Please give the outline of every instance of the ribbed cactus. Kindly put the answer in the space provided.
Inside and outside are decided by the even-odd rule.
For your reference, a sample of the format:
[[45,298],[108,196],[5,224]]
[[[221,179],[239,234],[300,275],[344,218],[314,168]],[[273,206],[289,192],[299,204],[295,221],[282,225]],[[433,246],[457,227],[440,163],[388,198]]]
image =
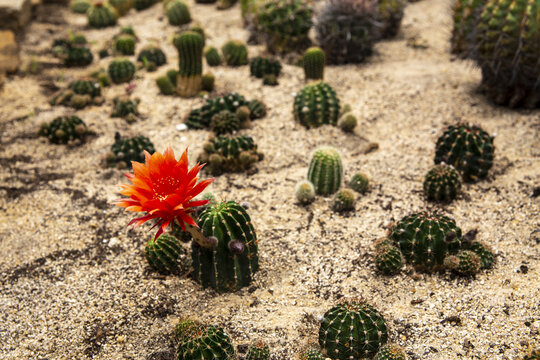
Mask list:
[[262,160],[263,155],[257,151],[257,146],[251,137],[246,135],[238,136],[220,136],[211,138],[203,147],[204,151],[200,155],[198,161],[208,164],[206,169],[214,175],[218,175],[224,172],[240,172],[248,169],[256,162]]
[[263,79],[264,75],[271,74],[277,77],[281,73],[282,66],[279,60],[268,58],[264,58],[259,56],[254,58],[250,61],[250,72],[252,76]]
[[161,273],[178,273],[184,266],[181,262],[182,258],[186,256],[187,252],[183,247],[179,240],[174,236],[166,234],[163,234],[154,240],[153,238],[148,242],[145,248],[145,257],[152,268]]
[[307,49],[303,56],[303,67],[306,80],[323,80],[324,76],[324,69],[326,61],[324,52],[321,48],[317,47],[312,47]]
[[125,96],[118,96],[113,99],[113,109],[111,117],[121,117],[125,118],[129,120],[135,120],[135,117],[139,114],[138,107],[140,100],[138,99],[130,100],[129,96],[123,95]]
[[492,249],[487,245],[479,241],[474,240],[470,242],[463,241],[462,245],[462,249],[469,250],[475,253],[479,256],[481,265],[481,269],[488,269],[492,267],[494,262],[494,254]]
[[388,333],[386,323],[381,314],[372,306],[362,300],[346,300],[335,306],[325,313],[319,332],[319,343],[322,349],[324,355],[333,359],[343,360],[372,358],[377,352],[388,340]]
[[157,3],[157,0],[134,0],[134,8],[138,11],[140,11],[148,8],[152,6],[156,3]]
[[76,66],[86,66],[93,62],[93,55],[89,49],[84,47],[70,47],[67,51],[64,61],[65,65],[69,67]]
[[367,190],[369,182],[369,179],[367,175],[361,172],[356,172],[353,176],[350,181],[349,180],[348,186],[355,191],[362,194],[363,193]]
[[267,110],[265,105],[262,101],[255,99],[248,102],[250,103],[247,104],[250,111],[250,118],[253,119],[258,119],[263,117],[266,116]]
[[340,109],[340,102],[334,90],[329,84],[322,82],[315,82],[306,86],[295,96],[293,109],[295,120],[299,122],[303,125],[309,128],[318,127],[324,124],[336,125]]
[[302,180],[296,185],[295,194],[297,199],[302,205],[306,205],[313,202],[315,199],[315,190],[313,185],[310,181],[306,180]]
[[398,272],[401,268],[403,264],[403,260],[401,252],[394,244],[392,240],[388,238],[383,238],[378,240],[375,244],[375,263],[377,270],[386,275],[392,275]]
[[101,96],[101,88],[100,83],[96,81],[88,78],[78,80],[74,81],[69,84],[69,89],[73,90],[74,94],[89,95],[92,97]]
[[222,50],[223,56],[225,61],[228,66],[239,66],[248,64],[248,58],[247,47],[242,41],[238,40],[229,40],[223,45]]
[[175,337],[177,341],[177,360],[235,360],[236,358],[234,347],[228,335],[224,332],[222,328],[214,325],[203,324],[196,321],[183,319],[176,325],[175,332]]
[[142,62],[144,58],[148,62],[152,62],[158,67],[166,63],[166,56],[162,50],[162,49],[155,45],[151,45],[146,47],[138,53],[137,61]]
[[183,1],[179,0],[171,0],[165,4],[165,9],[168,20],[170,25],[179,26],[187,24],[192,21],[190,12],[188,7]]
[[222,61],[222,58],[218,51],[215,47],[211,46],[210,46],[205,49],[204,53],[206,60],[207,64],[210,66],[217,66],[221,65]]
[[444,164],[440,164],[433,167],[426,175],[423,185],[424,193],[429,200],[440,201],[450,201],[456,198],[461,186],[461,181],[460,176],[456,170],[451,166]]
[[467,250],[463,250],[454,255],[448,255],[444,260],[444,264],[446,268],[455,272],[461,275],[468,276],[474,275],[480,270],[481,266],[481,260],[479,256],[474,252]]
[[356,200],[356,196],[354,192],[350,189],[343,189],[338,191],[335,195],[333,199],[332,205],[332,209],[337,212],[341,212],[354,210],[354,205]]
[[341,157],[338,151],[331,147],[320,147],[314,151],[309,167],[308,172],[307,179],[312,182],[315,188],[315,192],[320,195],[329,195],[337,192],[342,183],[343,169]]
[[406,354],[402,347],[398,345],[394,344],[386,344],[381,347],[377,353],[373,360],[407,360]]
[[120,59],[115,59],[109,64],[108,71],[109,76],[113,82],[117,84],[120,83],[127,82],[131,81],[135,73],[135,65],[127,59],[118,58]]
[[227,110],[223,110],[213,116],[210,125],[210,127],[216,135],[220,135],[232,133],[239,129],[239,121],[237,116],[233,113]]
[[378,0],[378,4],[379,12],[378,20],[381,25],[380,33],[383,38],[387,38],[392,37],[396,35],[399,29],[404,13],[404,9],[407,4],[407,0]]
[[155,152],[154,146],[150,140],[146,137],[141,135],[126,139],[122,139],[117,132],[115,136],[115,141],[105,159],[108,166],[111,166],[119,168],[131,168],[131,162],[134,161],[144,163],[145,159],[144,150],[151,154]]
[[235,113],[239,107],[247,105],[248,103],[242,95],[235,93],[230,93],[221,97],[216,97],[207,99],[204,105],[199,109],[192,110],[188,116],[186,123],[190,128],[202,129],[203,128],[209,127],[213,116],[221,111],[226,110]]
[[119,16],[124,16],[132,7],[133,9],[133,0],[108,0],[109,4],[113,7],[114,7],[117,12]]
[[219,291],[234,291],[250,284],[254,273],[258,270],[257,239],[251,220],[244,207],[232,201],[218,203],[208,208],[199,215],[197,222],[201,230],[206,237],[216,237],[217,243],[211,248],[203,248],[196,242],[192,242],[193,278],[205,287],[212,287]]
[[70,4],[70,8],[72,12],[80,14],[85,14],[92,5],[90,1],[88,0],[72,0]]
[[258,341],[249,346],[248,349],[247,353],[244,359],[247,360],[270,360],[270,349],[268,345],[264,342],[262,341]]
[[462,176],[464,181],[469,182],[473,182],[486,177],[493,163],[494,154],[493,137],[479,127],[465,124],[460,124],[453,126],[449,126],[436,142],[436,150],[434,162],[438,164],[442,162],[453,166]]
[[165,76],[161,76],[156,79],[156,83],[159,89],[160,89],[160,93],[166,95],[171,95],[176,94],[176,87],[171,81],[169,77]]
[[88,132],[86,124],[77,116],[62,116],[54,119],[49,123],[42,124],[38,134],[47,137],[51,143],[58,144],[62,144],[75,145],[83,142]]
[[115,9],[107,5],[100,1],[98,1],[87,11],[88,17],[88,25],[93,28],[102,28],[116,25],[117,19],[117,14]]
[[461,229],[457,227],[454,220],[439,213],[420,212],[406,216],[398,222],[392,231],[391,237],[394,242],[400,249],[406,261],[412,264],[418,269],[424,271],[435,271],[444,267],[444,260],[447,255],[453,255],[460,249],[462,237]]
[[115,39],[114,46],[114,50],[118,53],[122,55],[133,55],[135,52],[135,48],[136,42],[135,38],[131,35],[120,35]]
[[202,83],[202,63],[203,39],[200,34],[192,31],[186,31],[175,37],[174,44],[179,53],[179,70],[177,82],[177,93],[182,97],[192,97],[196,95],[201,91]]

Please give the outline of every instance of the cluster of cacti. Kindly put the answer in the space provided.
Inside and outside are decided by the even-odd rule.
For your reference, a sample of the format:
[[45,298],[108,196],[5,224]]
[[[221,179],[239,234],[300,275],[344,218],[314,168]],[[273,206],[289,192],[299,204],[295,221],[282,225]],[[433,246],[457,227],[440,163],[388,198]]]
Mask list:
[[480,270],[481,266],[481,261],[479,256],[475,252],[467,250],[462,250],[455,254],[446,256],[444,260],[444,266],[448,269],[457,273],[461,275],[468,276],[476,274]]
[[[185,122],[189,128],[200,129],[209,127],[213,116],[218,113],[224,110],[228,110],[232,113],[236,113],[239,108],[250,104],[245,99],[242,95],[235,93],[230,93],[224,96],[207,99],[204,105],[200,108],[195,109],[190,112]],[[250,114],[251,118],[255,118],[254,112],[250,110]]]
[[338,191],[333,198],[332,207],[333,211],[341,212],[354,210],[354,207],[356,199],[356,194],[350,189],[346,188]]
[[223,45],[222,50],[223,56],[225,63],[229,66],[240,66],[248,64],[248,54],[246,44],[239,40],[229,40]]
[[252,76],[259,78],[263,78],[266,74],[271,74],[277,77],[281,73],[282,66],[279,60],[268,58],[264,58],[259,56],[254,58],[250,61],[250,72]]
[[316,33],[319,46],[324,50],[327,62],[331,64],[357,63],[361,62],[372,53],[373,45],[379,36],[378,21],[377,23],[378,12],[377,8],[378,0],[332,0],[325,5],[316,22]]
[[343,173],[343,168],[340,154],[337,150],[331,147],[320,147],[314,151],[309,166],[307,178],[314,186],[316,194],[321,195],[328,195],[336,193],[341,186]]
[[87,13],[88,19],[88,25],[93,28],[102,28],[116,25],[118,15],[115,9],[102,1],[98,1],[89,9]]
[[175,236],[167,234],[162,234],[156,239],[151,239],[147,244],[145,248],[145,257],[152,268],[161,273],[178,273],[186,267],[181,261],[185,259],[187,252],[179,241]]
[[305,77],[306,80],[323,80],[324,76],[324,68],[326,61],[324,52],[321,48],[317,47],[312,47],[307,49],[303,56],[302,61]]
[[162,49],[154,45],[150,45],[141,50],[137,57],[137,61],[141,62],[148,71],[152,71],[159,67],[163,65],[167,62],[165,54]]
[[377,270],[386,275],[391,275],[397,273],[401,268],[403,264],[403,260],[401,252],[398,247],[396,247],[392,240],[388,238],[380,238],[375,244],[375,263]]
[[101,95],[101,87],[99,82],[89,78],[85,78],[83,79],[74,81],[69,84],[68,88],[57,92],[49,102],[52,106],[61,105],[70,106],[77,109],[81,109],[89,105],[100,105],[104,102],[104,98]]
[[85,14],[92,5],[90,1],[91,0],[72,0],[70,4],[70,8],[72,12],[81,14]]
[[315,189],[313,185],[310,181],[306,180],[301,180],[296,186],[295,192],[297,200],[298,200],[300,204],[305,205],[312,203],[315,199]]
[[369,181],[369,179],[367,175],[362,172],[356,172],[348,183],[348,187],[361,194],[365,193],[368,187]]
[[396,35],[399,29],[404,13],[404,9],[407,4],[407,0],[378,0],[378,20],[381,25],[380,34],[383,38],[387,38],[392,37]]
[[110,152],[106,155],[105,160],[106,165],[112,167],[116,167],[120,169],[131,168],[131,162],[134,161],[144,163],[145,159],[144,150],[151,154],[155,152],[154,146],[150,140],[146,137],[141,135],[125,139],[121,138],[120,133],[115,133],[115,142],[111,147]]
[[237,131],[240,125],[238,117],[233,113],[227,110],[224,110],[212,116],[211,120],[210,125],[211,130],[217,135],[229,134]]
[[325,82],[319,81],[306,86],[295,96],[293,109],[295,120],[301,124],[309,128],[318,127],[325,124],[336,125],[340,111],[340,102],[333,88]]
[[119,16],[124,16],[132,7],[133,9],[133,0],[108,0],[109,4],[116,9],[117,12]]
[[187,319],[181,319],[175,328],[175,339],[177,343],[177,360],[235,360],[236,358],[234,347],[229,337],[222,328],[214,325],[203,324],[193,320]]
[[244,359],[247,360],[269,360],[270,358],[270,349],[268,345],[262,341],[258,341],[249,346],[248,349],[247,353]]
[[175,37],[173,42],[179,53],[179,71],[177,79],[177,93],[182,97],[192,97],[196,95],[201,91],[202,85],[202,55],[204,44],[204,39],[199,33],[192,31],[186,31]]
[[308,36],[309,31],[313,25],[312,18],[312,9],[308,4],[300,0],[272,0],[265,3],[257,10],[257,17],[258,29],[263,33],[267,47],[270,52],[288,52],[304,48],[310,43]]
[[159,89],[161,94],[168,95],[172,95],[176,93],[176,88],[178,73],[178,71],[174,69],[167,70],[166,76],[161,76],[156,79],[156,83]]
[[199,155],[198,161],[202,163],[207,163],[207,170],[214,175],[218,175],[224,172],[239,172],[247,170],[255,163],[263,159],[263,154],[257,151],[257,146],[251,137],[246,135],[238,136],[224,136],[212,137],[203,147],[204,152]]
[[388,344],[381,346],[373,360],[407,360],[406,354],[404,350],[401,346],[394,344]]
[[212,287],[219,291],[234,291],[248,285],[252,282],[253,275],[258,269],[257,238],[251,220],[244,207],[233,201],[226,201],[209,207],[198,216],[197,224],[206,238],[214,237],[215,245],[209,248],[203,247],[196,242],[192,242],[193,278],[205,287]]
[[183,1],[179,0],[169,0],[165,5],[165,9],[168,20],[170,25],[179,26],[187,24],[191,22],[191,15],[188,7]]
[[137,118],[135,117],[139,114],[138,110],[138,106],[141,100],[137,99],[132,100],[126,95],[122,96],[118,96],[113,99],[113,110],[111,116],[114,117],[121,117],[125,118],[128,122],[132,122]]
[[123,55],[134,55],[135,52],[136,40],[134,36],[127,34],[123,34],[115,38],[114,43],[114,49],[116,53]]
[[540,106],[540,68],[537,61],[540,56],[540,5],[537,1],[527,0],[492,0],[478,1],[460,0],[455,2],[454,11],[454,26],[451,43],[452,52],[460,56],[475,60],[482,71],[482,83],[488,94],[495,102],[513,107],[520,106],[535,107]]
[[494,154],[493,137],[479,127],[465,124],[450,125],[439,138],[436,143],[435,164],[443,162],[452,166],[461,174],[464,181],[469,182],[473,182],[486,177],[493,163]]
[[127,82],[131,81],[135,73],[136,68],[134,64],[130,60],[122,58],[118,58],[113,60],[108,67],[108,72],[109,76],[113,83],[117,84],[120,83]]
[[221,65],[222,61],[222,58],[219,52],[216,47],[210,46],[205,49],[204,54],[206,61],[209,66],[217,66]]
[[144,10],[151,7],[152,6],[157,3],[157,0],[133,0],[134,2],[133,4],[135,9],[138,11]]
[[461,181],[460,176],[456,170],[452,166],[444,164],[440,164],[434,166],[426,175],[423,185],[424,193],[429,200],[440,201],[450,201],[456,198],[461,188]]
[[86,66],[93,62],[93,55],[89,48],[85,47],[87,43],[86,38],[80,34],[70,34],[67,38],[56,39],[53,43],[52,50],[54,56],[63,60],[65,65],[69,67],[82,66]]
[[61,144],[76,145],[82,143],[88,133],[87,125],[77,116],[61,116],[54,119],[49,123],[44,123],[42,124],[38,133],[41,136],[47,137],[50,142],[56,144]]
[[325,313],[319,331],[319,344],[323,350],[324,355],[333,359],[343,360],[371,358],[376,355],[380,347],[387,343],[388,337],[388,333],[386,323],[383,317],[373,306],[362,300],[350,299],[352,300],[346,300],[335,306]]

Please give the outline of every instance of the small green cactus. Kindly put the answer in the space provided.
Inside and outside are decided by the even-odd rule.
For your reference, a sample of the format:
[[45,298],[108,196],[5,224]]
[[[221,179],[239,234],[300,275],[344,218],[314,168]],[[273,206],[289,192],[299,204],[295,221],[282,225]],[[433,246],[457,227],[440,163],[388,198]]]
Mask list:
[[242,95],[235,93],[230,93],[221,97],[208,98],[205,103],[201,108],[192,110],[185,122],[189,128],[202,129],[210,126],[210,123],[213,116],[223,110],[227,110],[231,112],[235,113],[239,107],[247,105],[248,103]]
[[151,154],[155,152],[154,146],[150,140],[146,137],[141,135],[126,139],[122,139],[117,132],[115,136],[115,141],[105,159],[107,165],[111,167],[116,167],[122,169],[131,168],[131,162],[134,161],[144,163],[145,159],[144,150]]
[[537,350],[534,350],[530,353],[529,354],[524,356],[523,360],[540,360],[540,349],[535,349]]
[[115,9],[110,6],[103,3],[104,2],[99,1],[94,4],[87,12],[88,16],[88,25],[93,28],[103,28],[116,25],[117,19],[117,14]]
[[111,80],[107,73],[105,69],[101,68],[97,70],[90,73],[89,77],[99,84],[101,88],[107,87],[111,85]]
[[268,58],[264,58],[259,56],[254,58],[250,61],[250,72],[252,76],[263,79],[264,75],[271,74],[277,77],[280,74],[282,67],[281,63],[277,60]]
[[436,142],[435,165],[443,162],[453,166],[462,176],[464,181],[469,182],[473,182],[486,177],[493,163],[494,154],[493,137],[479,127],[465,124],[460,124],[453,126],[449,126]]
[[52,144],[61,144],[76,145],[82,143],[88,133],[87,125],[77,116],[61,116],[54,119],[49,123],[42,124],[38,134],[47,137]]
[[258,100],[254,99],[256,100],[252,100],[248,103],[248,107],[250,111],[250,115],[251,119],[258,119],[263,117],[266,116],[267,110],[265,105],[262,101]]
[[337,150],[331,147],[320,147],[314,151],[309,167],[307,179],[312,182],[315,188],[315,192],[320,195],[329,195],[337,192],[342,183],[343,168],[340,154]]
[[354,132],[355,127],[356,128],[358,121],[355,115],[351,112],[347,113],[346,113],[339,118],[338,122],[338,126],[345,132],[350,133]]
[[223,45],[222,50],[223,55],[225,61],[228,66],[239,66],[248,64],[248,58],[247,47],[242,41],[238,40],[229,40]]
[[176,93],[176,89],[175,85],[171,82],[170,78],[166,76],[161,76],[156,79],[156,83],[160,90],[160,93],[166,95],[172,95]]
[[444,266],[448,269],[454,271],[459,274],[465,276],[470,276],[476,274],[480,270],[481,266],[481,259],[474,251],[464,250],[459,252],[455,255],[448,255],[444,260]]
[[356,196],[354,192],[350,189],[342,189],[337,192],[334,197],[332,205],[332,209],[337,212],[341,212],[354,210],[354,205],[356,200]]
[[209,207],[199,215],[197,223],[203,233],[207,237],[216,237],[217,243],[211,248],[203,248],[193,240],[192,244],[193,278],[205,287],[211,287],[219,291],[234,291],[250,284],[254,273],[258,270],[257,239],[251,220],[244,207],[232,201],[218,203]]
[[324,69],[326,60],[324,52],[321,48],[317,47],[312,47],[307,49],[303,56],[303,67],[306,80],[323,80],[324,76]]
[[355,359],[372,358],[378,351],[388,340],[388,333],[386,323],[381,314],[374,308],[363,300],[346,300],[335,306],[325,313],[319,332],[319,344],[323,350],[323,354],[333,359],[344,360]]
[[336,125],[340,111],[340,102],[333,88],[325,82],[318,82],[309,84],[305,87],[295,96],[293,109],[295,120],[301,124],[309,128],[318,127],[325,124]]
[[202,90],[205,91],[211,92],[214,90],[215,82],[215,76],[211,73],[207,73],[202,76],[202,83],[201,81],[202,86]]
[[182,258],[186,258],[187,252],[178,239],[174,236],[166,234],[162,234],[156,239],[151,239],[147,244],[145,250],[145,257],[152,268],[161,273],[179,273],[183,266],[181,263]]
[[117,84],[125,82],[128,82],[132,80],[135,73],[135,66],[132,62],[127,59],[119,58],[115,59],[109,64],[108,71],[109,76],[113,82],[113,83]]
[[168,19],[170,25],[179,26],[187,24],[192,21],[190,12],[188,7],[183,1],[177,0],[171,0],[165,4],[165,9]]
[[263,77],[263,85],[271,86],[275,86],[279,85],[279,83],[276,76],[273,74],[265,74]]
[[239,121],[237,116],[231,112],[227,110],[223,110],[213,116],[210,125],[210,127],[216,135],[220,135],[227,134],[235,132],[239,129]]
[[133,9],[133,0],[108,0],[109,4],[113,7],[114,7],[117,12],[119,16],[124,16],[132,7]]
[[132,26],[124,26],[120,28],[120,32],[119,35],[130,35],[136,38],[137,38],[136,34]]
[[443,268],[444,260],[447,255],[453,255],[460,249],[462,237],[461,229],[457,227],[454,220],[439,213],[420,212],[406,216],[398,222],[392,231],[391,237],[395,245],[399,247],[406,261],[410,262],[418,269],[424,271],[435,271]]
[[369,180],[368,176],[361,172],[356,172],[351,179],[348,184],[349,188],[350,188],[359,193],[362,194],[367,190],[369,182]]
[[398,345],[394,344],[386,344],[381,347],[373,360],[407,360],[406,354],[402,347]]
[[114,44],[114,50],[118,53],[122,55],[133,55],[135,52],[135,42],[136,42],[134,37],[130,35],[121,35],[116,38]]
[[268,345],[262,341],[258,341],[249,346],[248,349],[247,353],[245,357],[245,360],[270,360],[270,349]]
[[72,0],[70,4],[70,8],[72,12],[80,14],[85,14],[92,5],[90,1],[88,0]]
[[463,242],[462,247],[463,249],[472,251],[478,255],[480,259],[481,265],[481,269],[488,269],[492,268],[494,261],[494,254],[492,249],[487,245],[482,242],[474,240],[470,242]]
[[147,62],[152,62],[158,67],[166,63],[166,56],[162,50],[158,46],[152,45],[143,49],[139,54],[136,61],[143,62],[143,59],[146,59]]
[[319,350],[313,346],[311,346],[301,351],[298,355],[298,360],[324,360],[323,356]]
[[151,7],[156,3],[157,3],[157,0],[134,0],[134,8],[138,11],[144,10]]
[[85,78],[78,80],[74,81],[69,84],[69,88],[76,94],[85,95],[89,95],[92,97],[101,96],[101,88],[100,83],[92,79]]
[[401,252],[393,243],[389,238],[383,238],[378,240],[375,244],[375,263],[377,270],[386,275],[391,275],[395,274],[401,270],[403,264],[403,260]]
[[177,324],[175,330],[175,337],[177,341],[177,360],[235,360],[236,358],[234,347],[228,335],[224,332],[222,328],[214,325],[207,325],[191,320],[184,319]]
[[439,201],[441,202],[446,201],[450,201],[456,198],[461,188],[461,180],[459,175],[453,167],[445,164],[440,164],[433,167],[426,175],[423,186],[425,194],[429,200]]
[[202,36],[196,32],[190,31],[186,31],[175,37],[174,44],[179,53],[179,70],[177,84],[177,93],[182,97],[192,97],[197,95],[200,91],[202,87],[202,54],[204,43]]
[[397,33],[399,29],[404,13],[404,9],[407,4],[407,0],[378,0],[379,15],[378,19],[381,25],[380,33],[383,38],[387,38],[394,37]]
[[127,96],[118,96],[113,99],[113,111],[111,115],[113,117],[133,118],[139,114],[138,109],[138,105],[140,101],[139,99],[132,100]]
[[247,129],[251,127],[251,123],[250,119],[251,115],[249,108],[245,105],[240,107],[236,110],[235,114],[238,119],[239,123],[239,128],[242,129]]
[[204,53],[206,60],[207,64],[212,67],[221,65],[222,61],[222,58],[218,51],[215,47],[211,46],[210,46],[205,49]]
[[315,190],[313,185],[310,181],[306,180],[301,180],[296,186],[295,192],[297,200],[298,200],[300,204],[305,205],[312,203],[315,199]]
[[247,170],[256,162],[262,160],[263,155],[257,151],[257,146],[251,137],[246,135],[238,136],[224,136],[212,137],[203,147],[204,151],[199,155],[198,162],[209,164],[207,170],[214,175],[218,175],[224,172],[239,172]]

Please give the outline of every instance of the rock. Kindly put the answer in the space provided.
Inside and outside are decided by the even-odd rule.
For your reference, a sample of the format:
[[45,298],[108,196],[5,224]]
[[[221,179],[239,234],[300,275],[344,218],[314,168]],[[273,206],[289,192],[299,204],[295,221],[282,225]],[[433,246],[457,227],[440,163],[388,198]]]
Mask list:
[[19,30],[23,28],[29,21],[31,17],[32,4],[32,0],[0,0],[0,28],[4,29]]
[[9,31],[0,31],[0,73],[9,73],[17,71],[19,66],[20,62],[18,51],[18,45],[15,39],[15,36],[13,32],[8,30]]

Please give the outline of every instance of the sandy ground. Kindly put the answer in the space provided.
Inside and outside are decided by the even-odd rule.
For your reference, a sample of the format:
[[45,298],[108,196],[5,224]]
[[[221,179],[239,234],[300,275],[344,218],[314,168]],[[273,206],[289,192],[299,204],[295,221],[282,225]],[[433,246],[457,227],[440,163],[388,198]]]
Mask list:
[[[63,76],[65,83],[88,71],[47,68],[39,75],[9,77],[0,98],[0,359],[175,359],[170,334],[178,317],[191,316],[223,326],[242,351],[251,340],[262,339],[271,344],[274,359],[291,359],[302,345],[317,338],[318,318],[342,296],[363,296],[385,315],[394,341],[405,347],[411,359],[520,359],[527,350],[540,343],[540,235],[539,198],[532,195],[540,179],[540,111],[514,111],[493,106],[477,90],[481,73],[469,63],[453,60],[447,51],[450,28],[449,0],[425,0],[408,5],[399,37],[376,45],[376,55],[360,66],[327,67],[326,78],[345,103],[350,103],[361,121],[354,135],[346,135],[336,128],[328,127],[307,131],[292,120],[293,93],[303,87],[303,70],[286,64],[278,87],[263,87],[260,81],[249,78],[249,68],[214,68],[218,92],[237,91],[249,98],[264,99],[270,112],[249,131],[266,156],[254,175],[236,174],[219,176],[210,188],[219,198],[246,201],[258,234],[261,266],[253,285],[236,293],[218,294],[193,282],[188,276],[160,276],[150,271],[142,252],[151,235],[148,225],[134,232],[126,227],[130,217],[109,203],[118,197],[116,184],[125,181],[120,170],[101,168],[99,159],[108,151],[117,130],[126,135],[145,134],[161,152],[170,143],[178,154],[188,145],[193,162],[209,134],[205,131],[175,131],[185,114],[203,101],[160,96],[153,80],[166,68],[154,73],[138,72],[134,95],[141,98],[142,119],[130,125],[120,118],[110,118],[112,97],[125,91],[122,85],[105,89],[106,105],[76,111],[97,135],[78,148],[51,145],[35,135],[40,123],[74,110],[62,107],[50,108],[46,84]],[[479,239],[492,245],[498,257],[495,268],[468,280],[448,274],[418,274],[409,268],[395,278],[377,275],[371,258],[373,240],[383,235],[385,225],[415,210],[439,208],[426,202],[421,191],[423,176],[432,165],[435,141],[445,126],[461,120],[478,124],[496,136],[496,161],[487,181],[465,185],[460,198],[444,208],[464,231],[477,228]],[[335,146],[342,150],[346,179],[359,169],[372,176],[370,191],[359,199],[352,214],[338,215],[329,210],[330,198],[319,198],[305,209],[294,201],[294,183],[305,177],[311,150],[322,144]],[[85,30],[85,18],[53,5],[43,9],[29,29],[22,47],[24,61],[46,55],[52,40],[68,28],[84,31],[96,52],[118,29]],[[137,48],[156,40],[167,52],[170,67],[176,66],[177,54],[170,41],[174,29],[166,24],[161,4],[120,19],[120,25],[133,25],[141,40]],[[242,28],[238,6],[220,13],[211,6],[191,4],[193,17],[205,26],[209,44],[220,46],[229,38],[248,39]],[[406,45],[412,39],[426,42],[428,49],[416,49]],[[370,141],[380,145],[377,151],[367,152]],[[252,56],[262,53],[262,47],[249,47]]]

